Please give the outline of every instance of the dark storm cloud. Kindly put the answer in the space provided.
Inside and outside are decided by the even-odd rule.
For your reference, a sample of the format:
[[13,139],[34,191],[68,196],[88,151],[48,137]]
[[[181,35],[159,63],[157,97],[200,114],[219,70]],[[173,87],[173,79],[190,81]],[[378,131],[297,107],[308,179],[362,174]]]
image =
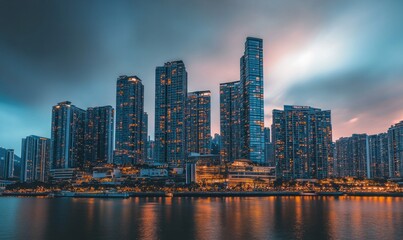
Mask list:
[[[149,113],[149,134],[153,136],[154,89],[155,67],[171,60],[181,59],[185,61],[189,75],[189,90],[212,90],[212,132],[219,132],[219,116],[218,87],[220,82],[239,80],[239,58],[242,54],[245,36],[255,36],[264,38],[265,63],[266,125],[270,123],[270,112],[272,108],[291,103],[313,105],[332,109],[339,124],[348,134],[353,130],[342,123],[352,118],[355,110],[360,115],[393,117],[400,99],[389,97],[397,94],[402,85],[398,83],[401,73],[394,70],[403,66],[400,53],[403,49],[401,42],[402,1],[309,1],[289,0],[279,1],[257,0],[191,1],[185,0],[157,1],[0,1],[0,145],[18,148],[22,137],[31,134],[49,136],[50,122],[50,107],[60,101],[70,100],[76,105],[83,108],[99,105],[115,105],[115,83],[117,76],[124,74],[135,74],[141,78],[145,86],[145,108]],[[300,64],[289,65],[289,59],[306,55],[298,53],[312,46],[314,55],[330,47],[328,38],[316,44],[317,40],[327,35],[342,40],[359,39],[355,41],[346,41],[347,49],[341,47],[349,61],[344,64],[338,64],[337,70],[324,74]],[[371,109],[369,104],[379,105],[381,103],[390,107]],[[382,127],[389,123],[388,119],[378,117]],[[299,68],[305,75],[301,78],[295,67]],[[363,92],[360,96],[354,97],[355,92]],[[382,89],[386,94],[379,93],[376,89]],[[325,69],[332,69],[331,62]],[[278,85],[284,87],[276,92]]]
[[[2,52],[0,73],[1,95],[29,104],[46,100],[48,94],[61,88],[72,91],[77,89],[77,85],[97,79],[96,82],[103,81],[101,77],[111,77],[116,78],[117,74],[128,72],[126,65],[131,64],[134,72],[143,71],[169,60],[182,58],[190,59],[189,53],[197,56],[208,50],[213,54],[218,55],[222,49],[218,43],[228,28],[238,27],[242,35],[246,35],[244,24],[249,24],[253,32],[257,32],[253,23],[254,19],[265,19],[269,14],[274,21],[267,21],[267,26],[288,24],[290,16],[308,19],[310,8],[315,6],[318,11],[311,16],[317,16],[324,12],[330,16],[331,11],[320,11],[329,7],[329,2],[317,6],[318,0],[302,3],[293,1],[294,7],[287,9],[287,2],[269,4],[265,1],[252,1],[247,4],[243,1],[120,1],[116,4],[106,1],[2,1],[0,6],[0,24],[2,36],[0,40],[0,48]],[[150,82],[153,78],[149,73],[146,77]],[[15,86],[24,86],[24,88],[15,88]],[[48,98],[55,97],[51,94]],[[44,88],[50,91],[45,92]]]
[[[402,82],[403,70],[400,75],[393,75],[375,74],[366,69],[360,71],[345,73],[332,77],[327,77],[323,79],[316,79],[309,82],[296,84],[289,88],[282,100],[286,102],[303,103],[314,105],[319,103],[325,109],[327,104],[339,107],[352,107],[351,112],[354,113],[369,111],[374,109],[374,106],[383,106],[383,109],[377,109],[380,111],[388,111],[388,104],[393,100],[403,100],[402,92],[403,88]],[[327,99],[323,102],[321,99]]]
[[36,100],[43,100],[45,89],[54,90],[62,88],[73,89],[75,85],[87,80],[92,70],[102,63],[106,56],[100,50],[100,43],[97,39],[97,18],[91,11],[92,7],[84,2],[79,5],[66,4],[61,1],[2,1],[0,9],[0,24],[2,36],[0,40],[0,48],[3,53],[1,58],[0,79],[1,88],[0,94],[14,98],[19,101],[31,103]]
[[[285,103],[316,106],[325,109],[332,109],[334,124],[338,136],[345,136],[354,133],[374,133],[386,131],[388,127],[403,117],[403,71],[401,70],[394,73],[374,72],[369,69],[361,69],[356,71],[344,73],[332,77],[320,78],[304,83],[296,84],[289,88],[282,99]],[[349,123],[354,123],[354,130],[342,127]]]

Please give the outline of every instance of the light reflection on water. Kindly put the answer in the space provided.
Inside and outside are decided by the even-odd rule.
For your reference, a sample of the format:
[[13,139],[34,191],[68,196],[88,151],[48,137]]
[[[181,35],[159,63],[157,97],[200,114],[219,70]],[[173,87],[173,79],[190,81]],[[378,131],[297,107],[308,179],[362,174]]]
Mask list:
[[74,199],[66,198],[52,199],[1,197],[0,202],[0,239],[189,239],[399,239],[403,234],[403,198],[377,197],[256,197],[210,198],[141,198],[119,199]]

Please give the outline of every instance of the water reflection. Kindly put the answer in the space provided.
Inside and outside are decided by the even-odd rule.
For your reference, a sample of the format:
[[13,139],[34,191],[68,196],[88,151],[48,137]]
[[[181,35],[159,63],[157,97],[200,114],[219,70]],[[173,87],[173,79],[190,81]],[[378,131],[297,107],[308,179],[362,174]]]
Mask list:
[[142,198],[118,199],[67,199],[12,198],[4,197],[0,199],[0,239],[394,239],[403,235],[403,200],[399,198],[377,197],[305,197],[223,198]]

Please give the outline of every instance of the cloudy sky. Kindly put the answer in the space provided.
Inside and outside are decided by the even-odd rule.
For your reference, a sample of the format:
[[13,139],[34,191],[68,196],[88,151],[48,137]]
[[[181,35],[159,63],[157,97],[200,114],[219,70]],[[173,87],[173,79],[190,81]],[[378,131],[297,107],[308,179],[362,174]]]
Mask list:
[[143,80],[145,87],[145,108],[150,117],[149,135],[154,135],[154,101],[155,67],[168,61],[181,59],[185,62],[189,76],[189,90],[212,90],[212,133],[219,132],[219,82],[239,80],[239,59],[242,54],[245,37],[250,36],[264,38],[265,125],[270,127],[272,110],[287,104],[306,105],[332,110],[334,139],[354,133],[376,133],[385,131],[390,125],[403,119],[403,1],[352,1],[248,0],[205,0],[195,1],[183,0],[161,1],[40,1],[0,0],[0,147],[15,148],[19,155],[21,138],[32,134],[50,137],[51,107],[60,101],[69,100],[81,108],[104,105],[115,105],[115,82],[118,75],[137,75]]

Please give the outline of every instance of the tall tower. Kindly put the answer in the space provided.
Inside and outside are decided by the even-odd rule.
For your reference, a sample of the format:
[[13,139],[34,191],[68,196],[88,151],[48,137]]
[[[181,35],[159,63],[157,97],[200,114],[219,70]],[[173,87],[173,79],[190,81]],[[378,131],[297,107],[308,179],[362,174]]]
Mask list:
[[100,107],[94,107],[88,108],[86,113],[85,142],[85,162],[86,168],[99,164],[106,163],[112,163],[113,150],[114,130],[114,109],[110,106],[104,106]]
[[231,162],[240,157],[240,101],[240,91],[241,89],[239,80],[234,82],[222,83],[220,85],[220,126],[221,148],[220,153],[222,161],[227,162]]
[[370,178],[389,178],[389,166],[388,143],[388,134],[386,133],[377,134],[368,136],[369,159],[369,166]]
[[69,101],[65,101],[53,106],[52,111],[51,143],[51,168],[54,169],[68,168],[83,167],[84,161],[84,146],[85,118],[86,112],[83,110],[73,105]]
[[403,121],[400,122],[392,126],[388,129],[389,161],[389,176],[392,178],[398,178],[403,176]]
[[284,106],[284,111],[280,110],[273,110],[272,141],[274,145],[274,151],[276,163],[276,174],[278,178],[292,179],[303,178],[315,178],[319,179],[328,177],[328,163],[333,160],[332,134],[331,115],[330,111],[323,111],[320,109],[303,106]]
[[5,179],[10,178],[12,178],[14,174],[14,150],[12,149],[7,149],[5,154],[4,167],[4,171],[3,175]]
[[351,177],[366,178],[370,178],[370,154],[369,143],[367,134],[354,134],[350,137],[343,137],[336,141],[336,153],[337,158],[336,160],[338,169],[339,177]]
[[142,127],[143,127],[142,133],[142,137],[143,145],[142,144],[143,150],[142,148],[143,156],[143,160],[146,161],[148,159],[147,152],[149,142],[148,139],[148,113],[144,112],[143,117],[143,123]]
[[155,135],[156,161],[176,164],[182,164],[185,159],[185,139],[185,113],[187,94],[187,72],[183,61],[166,62],[163,66],[156,67],[155,108]]
[[263,40],[258,38],[248,37],[245,43],[244,55],[240,58],[240,68],[241,96],[241,125],[241,151],[242,155],[241,157],[249,159],[256,163],[264,163],[264,112],[263,63]]
[[37,181],[46,182],[48,181],[50,166],[50,150],[51,140],[47,138],[32,135],[22,139],[21,158],[21,167],[20,182],[30,182]]
[[266,165],[274,167],[275,165],[273,155],[273,145],[271,141],[271,132],[269,127],[265,127],[264,130],[264,149],[265,163]]
[[211,126],[211,91],[197,91],[195,92],[188,93],[187,101],[186,116],[186,134],[187,156],[191,153],[210,154],[210,148]]
[[133,164],[145,161],[144,160],[144,146],[143,133],[144,99],[144,87],[140,78],[136,76],[120,76],[117,81],[116,106],[116,153],[114,163],[121,164]]

